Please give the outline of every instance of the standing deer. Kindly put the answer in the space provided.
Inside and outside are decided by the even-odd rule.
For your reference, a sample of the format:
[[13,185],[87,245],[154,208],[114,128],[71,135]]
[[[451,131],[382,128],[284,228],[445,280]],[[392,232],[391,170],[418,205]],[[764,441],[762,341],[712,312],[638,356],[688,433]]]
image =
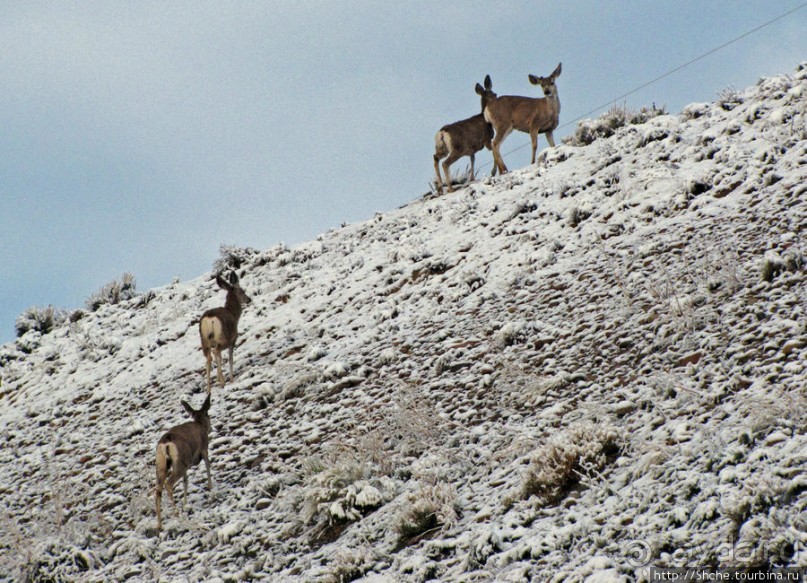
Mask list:
[[206,359],[207,392],[211,392],[211,371],[213,355],[215,356],[217,369],[217,378],[222,388],[225,383],[222,367],[222,360],[221,351],[226,348],[229,352],[230,382],[234,381],[233,362],[234,347],[238,336],[238,323],[242,310],[242,305],[251,303],[251,299],[240,286],[238,276],[231,271],[228,283],[220,274],[215,278],[218,286],[227,291],[225,306],[208,310],[201,317],[199,325],[202,349]]
[[560,103],[555,82],[561,71],[561,62],[549,77],[528,76],[532,85],[541,85],[545,98],[534,98],[508,95],[499,97],[493,92],[490,77],[486,75],[484,88],[477,84],[476,91],[487,103],[483,113],[486,120],[491,123],[495,131],[495,136],[492,141],[494,164],[502,174],[508,171],[500,152],[500,145],[514,129],[530,134],[532,146],[532,154],[531,163],[535,164],[538,134],[545,133],[550,146],[555,147],[553,131],[558,126],[560,109]]
[[[453,192],[449,168],[455,161],[464,156],[470,156],[470,167],[471,179],[474,180],[474,169],[475,153],[484,148],[491,149],[491,141],[494,135],[492,125],[485,120],[482,112],[472,117],[443,126],[435,136],[436,151],[433,157],[435,170],[437,177],[437,191],[442,194],[442,184],[440,170],[438,164],[439,160],[445,158],[442,164],[448,191]],[[482,95],[481,107],[483,113],[487,102],[486,96]]]
[[187,470],[204,460],[207,474],[208,490],[213,489],[208,454],[209,435],[211,428],[209,417],[210,395],[209,393],[199,411],[193,409],[186,401],[180,401],[183,407],[194,420],[173,427],[160,438],[156,450],[156,480],[155,499],[158,531],[162,529],[161,501],[163,487],[166,491],[176,514],[177,510],[174,498],[174,486],[180,479],[184,479],[183,509],[187,506],[188,485]]

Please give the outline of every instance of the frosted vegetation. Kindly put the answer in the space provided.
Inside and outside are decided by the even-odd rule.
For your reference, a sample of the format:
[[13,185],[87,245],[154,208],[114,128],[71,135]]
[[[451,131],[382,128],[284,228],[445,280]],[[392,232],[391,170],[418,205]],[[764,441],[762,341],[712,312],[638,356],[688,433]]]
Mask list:
[[647,566],[709,565],[755,569],[779,566],[807,568],[807,369],[807,310],[804,227],[807,218],[807,64],[792,73],[721,94],[716,102],[689,105],[680,115],[658,114],[614,128],[612,134],[543,151],[537,164],[326,233],[306,245],[256,250],[225,246],[215,268],[235,268],[253,301],[241,316],[235,383],[213,388],[210,454],[214,491],[207,492],[202,467],[190,471],[189,506],[176,517],[165,504],[164,531],[157,532],[153,501],[154,449],[162,431],[185,420],[180,398],[198,407],[204,399],[204,367],[195,318],[225,300],[210,274],[136,295],[125,281],[76,318],[55,311],[21,317],[17,341],[0,348],[0,572],[19,580],[156,581],[644,581]]

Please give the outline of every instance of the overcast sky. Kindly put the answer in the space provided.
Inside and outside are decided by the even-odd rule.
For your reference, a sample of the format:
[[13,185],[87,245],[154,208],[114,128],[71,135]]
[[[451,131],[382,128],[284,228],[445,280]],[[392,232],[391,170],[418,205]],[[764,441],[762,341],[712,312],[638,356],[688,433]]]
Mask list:
[[[433,172],[434,133],[443,125],[480,112],[474,85],[490,73],[495,92],[539,96],[526,75],[548,75],[560,61],[564,69],[558,81],[562,125],[792,9],[802,9],[619,102],[634,107],[656,103],[677,114],[687,103],[713,100],[727,87],[742,89],[762,77],[791,72],[807,57],[807,7],[802,0],[680,0],[659,2],[580,0],[515,2],[423,1],[297,1],[289,2],[77,2],[0,1],[0,258],[0,343],[14,339],[14,319],[31,305],[83,309],[86,299],[108,282],[131,271],[140,291],[210,272],[222,243],[263,249],[281,242],[294,246],[342,224],[360,221],[418,198],[428,190]],[[509,169],[524,167],[529,158],[528,136],[514,132],[501,148]],[[477,166],[488,174],[492,156],[486,151],[477,156]],[[554,133],[557,140],[573,130],[572,124]]]

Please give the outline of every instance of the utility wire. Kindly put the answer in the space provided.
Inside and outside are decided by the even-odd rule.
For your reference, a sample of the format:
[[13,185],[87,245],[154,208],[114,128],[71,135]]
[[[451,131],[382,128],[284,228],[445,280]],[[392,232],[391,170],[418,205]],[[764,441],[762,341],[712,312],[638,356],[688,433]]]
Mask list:
[[[702,54],[679,66],[666,72],[659,76],[636,87],[625,93],[606,102],[566,123],[562,124],[559,128],[565,128],[595,113],[600,110],[641,90],[729,46],[771,25],[776,22],[785,18],[807,6],[807,1],[798,6],[740,35]],[[532,143],[527,142],[507,152],[508,155],[521,149]]]

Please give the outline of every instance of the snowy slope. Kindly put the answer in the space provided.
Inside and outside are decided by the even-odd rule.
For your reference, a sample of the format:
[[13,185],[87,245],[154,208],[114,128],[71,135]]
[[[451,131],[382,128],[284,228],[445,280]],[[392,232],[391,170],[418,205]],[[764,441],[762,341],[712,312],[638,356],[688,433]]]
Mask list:
[[247,255],[240,282],[254,300],[241,318],[235,382],[213,390],[211,456],[214,491],[207,493],[201,467],[191,471],[188,513],[167,518],[164,531],[157,533],[152,496],[154,447],[162,431],[185,420],[179,400],[203,401],[203,365],[195,319],[225,299],[210,276],[166,286],[119,305],[106,307],[40,337],[35,331],[0,349],[0,571],[11,580],[186,581],[630,581],[647,579],[646,566],[716,565],[746,568],[782,566],[807,568],[807,413],[807,331],[803,227],[807,218],[807,63],[791,75],[767,79],[718,103],[690,105],[679,116],[661,116],[584,147],[561,146],[544,152],[537,164],[325,234],[292,250],[282,246]]

